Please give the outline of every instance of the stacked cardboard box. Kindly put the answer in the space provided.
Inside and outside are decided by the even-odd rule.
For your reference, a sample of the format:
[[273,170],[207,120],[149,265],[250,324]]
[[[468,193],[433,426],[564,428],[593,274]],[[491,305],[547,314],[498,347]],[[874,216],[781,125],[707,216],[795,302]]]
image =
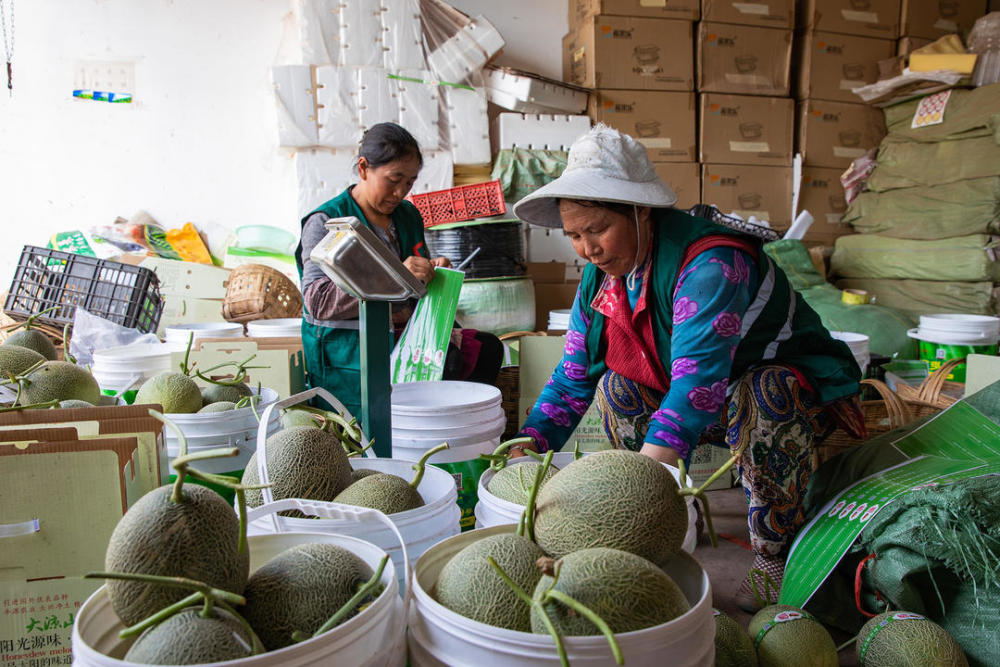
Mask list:
[[594,122],[602,122],[634,137],[644,144],[660,175],[678,192],[678,207],[689,207],[699,202],[700,187],[697,163],[696,100],[694,93],[694,23],[700,16],[699,0],[681,0],[651,4],[644,0],[569,0],[569,32],[563,40],[563,69],[565,81],[593,89],[587,113]]
[[699,94],[699,156],[702,176],[701,199],[725,212],[766,220],[774,229],[785,230],[791,221],[794,104],[790,97],[794,0],[781,0],[764,5],[728,0],[702,0],[702,19],[697,28],[697,87]]
[[879,74],[878,62],[895,56],[899,31],[900,0],[871,0],[862,7],[850,0],[804,0],[797,21],[795,56],[795,96],[797,101],[796,150],[803,155],[803,169],[796,214],[807,209],[816,219],[804,240],[812,244],[832,245],[837,237],[851,232],[850,227],[840,222],[847,205],[839,176],[853,161],[878,145],[885,133],[882,111],[861,102],[851,89],[877,82]]

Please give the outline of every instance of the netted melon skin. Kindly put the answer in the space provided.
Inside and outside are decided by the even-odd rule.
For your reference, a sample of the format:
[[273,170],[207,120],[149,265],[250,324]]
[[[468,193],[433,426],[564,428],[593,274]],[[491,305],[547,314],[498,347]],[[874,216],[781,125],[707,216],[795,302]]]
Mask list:
[[531,632],[530,607],[514,593],[489,564],[487,558],[492,557],[508,576],[524,591],[531,593],[542,575],[535,562],[546,554],[530,539],[512,533],[485,537],[469,545],[453,556],[444,567],[439,575],[434,591],[435,598],[440,604],[465,617],[485,624],[522,632]]
[[376,509],[388,515],[424,506],[424,502],[419,493],[404,479],[395,475],[380,473],[365,476],[352,483],[334,498],[334,502]]
[[[239,552],[239,523],[235,512],[217,492],[201,486],[189,484],[183,486],[184,502],[171,502],[172,485],[160,487],[144,495],[120,520],[110,538],[104,565],[107,571],[185,577],[237,594],[243,590],[249,573],[249,551]],[[125,625],[130,626],[190,594],[188,590],[132,581],[109,580],[106,585],[113,608]]]
[[242,383],[233,385],[219,385],[213,384],[200,388],[203,406],[222,401],[237,403],[243,398],[253,395],[252,389],[245,384]]
[[[690,605],[676,583],[660,568],[644,558],[620,550],[604,548],[593,548],[572,552],[558,561],[559,575],[555,588],[596,612],[608,625],[615,634],[643,629],[671,621],[690,609]],[[600,634],[600,630],[591,621],[559,602],[553,601],[544,606],[546,613],[562,636],[583,636]],[[536,606],[531,611],[531,628],[534,633],[548,633]],[[539,600],[541,595],[552,585],[552,577],[543,574],[534,591],[534,599]]]
[[252,654],[252,642],[245,628],[235,617],[216,607],[213,618],[202,618],[200,614],[202,606],[198,605],[179,612],[165,621],[144,631],[124,656],[126,662],[155,665],[194,665],[246,658]]
[[3,346],[14,346],[26,348],[39,354],[47,360],[56,360],[58,357],[58,352],[54,343],[44,334],[38,330],[30,329],[16,331],[8,336],[3,343]]
[[[332,501],[336,495],[350,484],[351,466],[338,437],[313,427],[293,427],[279,431],[267,439],[267,465],[273,499],[296,498],[323,501]],[[258,452],[254,452],[248,462],[241,482],[247,486],[260,484],[258,469]],[[263,497],[260,490],[247,489],[246,494],[247,507],[257,507],[263,504]],[[303,516],[298,511],[281,513],[290,516]]]
[[39,362],[45,361],[46,357],[36,351],[17,345],[6,345],[0,345],[0,375],[5,378],[10,374],[19,375],[32,366]]
[[[241,611],[268,650],[275,650],[293,644],[292,635],[296,630],[312,635],[357,592],[358,587],[372,577],[372,569],[360,558],[346,549],[332,544],[312,543],[294,547],[279,554],[256,570],[250,578],[243,594],[247,601]],[[347,618],[356,615],[356,609]]]
[[715,645],[716,649],[715,660],[715,667],[756,667],[758,663],[752,640],[746,631],[734,620],[725,614],[715,610],[715,620],[716,626]]
[[[504,500],[520,505],[526,505],[541,463],[532,461],[505,467],[496,473],[487,485],[488,491],[495,496]],[[550,466],[542,480],[542,487],[556,474],[557,470]]]
[[687,508],[676,481],[667,469],[649,457],[626,450],[605,450],[575,461],[558,472],[539,492],[536,505],[535,538],[545,552],[555,559],[584,548],[605,547],[627,551],[661,565],[680,550],[687,528]]
[[[793,620],[776,623],[755,646],[760,667],[783,667],[795,665],[814,667],[838,667],[839,661],[836,646],[828,631],[817,621],[810,618],[800,618]],[[776,604],[765,607],[756,613],[749,623],[748,632],[752,638],[756,638],[765,624],[772,620],[781,612],[805,613],[798,607]]]
[[193,414],[202,408],[202,399],[199,387],[190,377],[178,372],[163,372],[145,381],[140,387],[135,397],[134,404],[158,404],[162,406],[164,412],[170,414]]
[[55,400],[59,401],[71,399],[83,400],[94,405],[100,400],[101,390],[96,380],[88,370],[73,363],[61,361],[48,361],[27,375],[21,389],[20,405],[27,405]]
[[879,614],[868,621],[859,632],[855,647],[858,664],[863,667],[968,667],[968,661],[960,645],[947,631],[937,624],[916,614],[896,611]]

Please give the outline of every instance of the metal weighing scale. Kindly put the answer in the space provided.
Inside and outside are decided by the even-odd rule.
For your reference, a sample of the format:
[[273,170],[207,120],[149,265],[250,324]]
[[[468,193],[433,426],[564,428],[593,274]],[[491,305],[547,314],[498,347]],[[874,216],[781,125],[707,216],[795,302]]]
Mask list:
[[391,389],[389,359],[393,343],[390,302],[423,297],[427,292],[426,286],[407,269],[395,254],[386,247],[374,232],[355,217],[331,218],[325,224],[328,234],[310,253],[310,257],[339,288],[359,300],[359,316],[362,422],[369,438],[375,438],[373,447],[376,457],[391,458]]

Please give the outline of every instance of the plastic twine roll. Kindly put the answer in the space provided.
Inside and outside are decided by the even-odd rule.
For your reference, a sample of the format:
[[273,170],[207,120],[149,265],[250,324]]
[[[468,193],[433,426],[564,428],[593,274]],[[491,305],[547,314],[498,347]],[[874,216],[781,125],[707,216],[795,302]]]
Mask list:
[[467,259],[480,247],[479,251],[463,269],[467,279],[523,276],[526,272],[522,227],[520,222],[492,222],[458,226],[445,229],[426,229],[425,236],[431,257],[444,256],[455,266]]

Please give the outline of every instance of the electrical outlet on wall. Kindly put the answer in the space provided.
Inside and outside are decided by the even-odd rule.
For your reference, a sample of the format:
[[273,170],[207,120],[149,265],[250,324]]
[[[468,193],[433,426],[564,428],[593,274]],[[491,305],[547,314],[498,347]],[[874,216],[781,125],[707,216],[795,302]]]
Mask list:
[[134,63],[130,61],[107,61],[84,60],[76,62],[74,74],[74,90],[97,91],[105,93],[124,94],[130,94],[134,93],[135,78]]

